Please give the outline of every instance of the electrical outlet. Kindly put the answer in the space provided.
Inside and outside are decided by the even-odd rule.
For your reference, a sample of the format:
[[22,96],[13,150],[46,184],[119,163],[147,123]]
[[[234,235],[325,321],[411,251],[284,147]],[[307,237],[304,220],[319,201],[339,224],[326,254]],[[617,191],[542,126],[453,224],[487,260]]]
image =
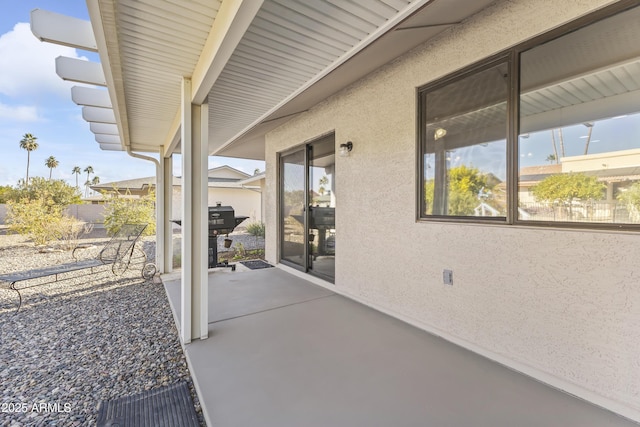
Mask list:
[[443,283],[446,285],[453,285],[453,272],[454,271],[445,269],[444,271],[443,269]]

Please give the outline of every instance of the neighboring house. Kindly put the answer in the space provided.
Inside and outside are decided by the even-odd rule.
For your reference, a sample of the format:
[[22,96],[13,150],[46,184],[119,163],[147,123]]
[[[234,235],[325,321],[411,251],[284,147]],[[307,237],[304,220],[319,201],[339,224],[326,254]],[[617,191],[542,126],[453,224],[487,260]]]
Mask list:
[[590,218],[597,218],[601,221],[609,220],[623,223],[630,220],[627,216],[632,214],[629,208],[625,202],[618,200],[618,196],[629,189],[632,184],[640,181],[640,149],[629,149],[575,156],[561,157],[558,163],[554,164],[524,167],[520,169],[518,185],[518,198],[520,207],[531,213],[544,204],[537,200],[532,193],[532,188],[548,177],[559,174],[573,173],[596,177],[598,181],[605,185],[604,198],[597,200],[575,200],[573,210],[579,214],[574,219],[582,221]]
[[[262,198],[262,190],[264,186],[265,174],[250,175],[229,166],[225,165],[208,170],[208,206],[214,206],[219,202],[223,205],[233,207],[236,216],[248,216],[250,221],[262,221],[264,217]],[[125,197],[138,197],[149,194],[151,190],[155,191],[155,176],[135,179],[104,183],[91,186],[92,190],[99,192],[110,192],[117,188],[118,193]],[[172,219],[181,219],[181,177],[173,177]],[[104,202],[104,198],[100,195],[89,199],[94,203]]]
[[562,165],[558,164],[551,164],[549,165],[544,165],[524,167],[520,169],[519,173],[518,190],[520,203],[523,204],[536,203],[536,199],[531,192],[531,188],[544,179],[555,174],[562,173]]
[[[472,0],[352,0],[222,1],[193,3],[190,13],[175,13],[175,5],[165,1],[87,0],[96,39],[56,42],[99,50],[105,76],[84,82],[108,85],[108,92],[93,93],[81,105],[102,149],[154,154],[160,178],[170,176],[174,155],[179,153],[185,175],[183,212],[192,227],[183,233],[181,338],[185,344],[208,337],[206,252],[192,249],[206,232],[202,215],[206,202],[206,155],[265,160],[265,258],[282,269],[312,278],[331,290],[382,311],[567,392],[640,422],[640,308],[639,224],[631,218],[574,223],[563,218],[538,221],[519,210],[519,161],[543,163],[554,145],[563,156],[631,150],[640,142],[640,3],[629,0]],[[504,189],[504,209],[498,216],[482,217],[481,189],[473,187],[473,176],[462,177],[457,188],[450,186],[449,173],[458,164],[497,177]],[[170,271],[170,232],[160,226],[157,240],[160,272]],[[318,193],[320,178],[332,197],[310,208],[311,194]],[[170,190],[158,188],[160,212],[171,215]],[[639,164],[629,164],[625,176],[638,175]],[[606,177],[609,162],[601,160],[598,173]],[[451,270],[455,280],[443,284],[444,272]],[[112,124],[102,132],[97,130],[100,121]],[[79,70],[87,61],[70,60]],[[175,43],[164,34],[181,34]]]
[[[89,187],[98,194],[92,198],[96,200],[103,200],[102,193],[105,192],[111,192],[115,190],[122,196],[129,196],[138,197],[148,195],[151,190],[155,190],[156,182],[156,177],[147,177],[111,182],[100,183]],[[90,196],[87,200],[92,199]]]
[[633,183],[640,181],[640,149],[608,151],[603,153],[599,153],[561,158],[562,173],[582,173],[589,175],[596,176],[598,180],[606,184],[606,192],[605,201],[611,203],[615,203],[617,196],[621,191],[625,191]]

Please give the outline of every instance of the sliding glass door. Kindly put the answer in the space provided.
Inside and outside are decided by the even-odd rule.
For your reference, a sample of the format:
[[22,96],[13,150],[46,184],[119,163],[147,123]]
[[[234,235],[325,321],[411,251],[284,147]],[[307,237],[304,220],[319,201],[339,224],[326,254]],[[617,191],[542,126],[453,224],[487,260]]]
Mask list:
[[305,266],[305,234],[306,206],[305,189],[306,185],[305,170],[306,153],[302,150],[281,158],[281,169],[282,187],[281,192],[282,214],[283,218],[281,230],[281,259],[301,267]]
[[281,262],[333,282],[335,277],[335,253],[336,241],[335,218],[336,197],[335,186],[335,139],[333,134],[310,143],[291,153],[281,156],[280,165],[281,232],[280,245]]

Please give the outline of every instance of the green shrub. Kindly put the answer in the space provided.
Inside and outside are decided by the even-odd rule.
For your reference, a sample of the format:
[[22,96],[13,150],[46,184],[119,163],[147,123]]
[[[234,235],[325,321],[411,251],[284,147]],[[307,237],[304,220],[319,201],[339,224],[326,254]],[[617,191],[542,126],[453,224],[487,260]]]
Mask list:
[[61,208],[53,204],[50,200],[44,199],[24,199],[18,202],[12,201],[8,201],[7,223],[11,231],[22,235],[26,235],[33,240],[36,245],[43,245],[59,237],[58,225],[62,218]]
[[78,191],[61,180],[46,180],[40,177],[33,177],[27,185],[22,183],[16,188],[10,191],[7,198],[8,211],[7,216],[7,223],[11,231],[30,237],[36,245],[42,245],[69,235],[69,230],[77,227],[79,223],[76,219],[63,215],[63,211],[69,204],[78,202],[80,198]]
[[125,197],[131,194],[127,192],[124,198],[115,188],[114,191],[104,192],[104,196],[108,199],[104,215],[104,224],[108,234],[112,236],[116,234],[124,224],[148,224],[143,235],[154,235],[156,231],[155,216],[155,193],[151,192],[147,195],[137,198]]
[[636,182],[629,187],[623,190],[618,194],[617,199],[621,202],[625,204],[629,212],[629,217],[632,222],[640,222],[640,182]]
[[41,177],[31,177],[28,185],[21,181],[17,188],[7,189],[4,197],[9,201],[19,202],[25,199],[31,200],[38,199],[45,199],[50,200],[51,204],[59,207],[63,210],[68,206],[72,204],[78,204],[82,202],[80,193],[78,189],[69,185],[63,180],[47,180]]
[[14,190],[11,186],[0,186],[0,204],[4,204],[7,203],[10,199],[11,195]]
[[256,237],[265,237],[265,224],[262,222],[253,222],[249,224],[248,224],[246,228],[247,232],[252,235]]
[[244,245],[239,242],[234,245],[233,251],[234,249],[234,254],[233,258],[234,260],[243,259],[246,255],[246,251]]
[[174,269],[178,269],[181,268],[181,254],[174,254],[172,260],[172,266]]

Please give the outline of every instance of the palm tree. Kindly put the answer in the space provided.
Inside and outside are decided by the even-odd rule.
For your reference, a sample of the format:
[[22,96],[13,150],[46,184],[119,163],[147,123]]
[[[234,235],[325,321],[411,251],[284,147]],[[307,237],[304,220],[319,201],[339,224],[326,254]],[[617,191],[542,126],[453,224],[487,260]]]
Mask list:
[[95,185],[94,186],[99,184],[100,182],[100,178],[98,176],[94,176],[92,180],[91,181],[91,185]]
[[36,141],[38,138],[29,133],[26,133],[20,142],[20,148],[27,150],[28,154],[27,165],[26,176],[26,180],[25,182],[28,186],[29,178],[29,170],[30,156],[30,152],[37,149],[39,145]]
[[553,128],[551,131],[551,135],[553,150],[554,151],[553,156],[553,161],[554,159],[557,164],[558,162],[558,155],[555,137],[555,131]]
[[50,173],[49,180],[51,180],[53,167],[54,168],[55,168],[59,165],[59,161],[56,160],[54,156],[50,156],[46,159],[45,164],[50,170]]
[[561,156],[564,157],[565,157],[565,151],[564,144],[563,133],[562,128],[559,128],[558,133],[559,137],[559,141],[561,152]]
[[85,197],[88,197],[88,189],[90,184],[89,175],[94,172],[94,171],[92,166],[87,166],[84,170],[87,174],[87,180],[85,184]]
[[320,184],[319,191],[320,195],[323,196],[326,191],[325,186],[326,185],[328,185],[329,181],[327,176],[326,175],[319,179],[319,186]]
[[584,155],[587,155],[592,134],[594,123],[592,122],[585,122],[587,123],[583,123],[588,129],[588,134],[586,139],[585,146]]
[[72,174],[75,174],[76,176],[76,188],[79,188],[78,181],[78,177],[81,172],[82,172],[80,167],[76,166],[74,166],[74,167],[72,170]]

